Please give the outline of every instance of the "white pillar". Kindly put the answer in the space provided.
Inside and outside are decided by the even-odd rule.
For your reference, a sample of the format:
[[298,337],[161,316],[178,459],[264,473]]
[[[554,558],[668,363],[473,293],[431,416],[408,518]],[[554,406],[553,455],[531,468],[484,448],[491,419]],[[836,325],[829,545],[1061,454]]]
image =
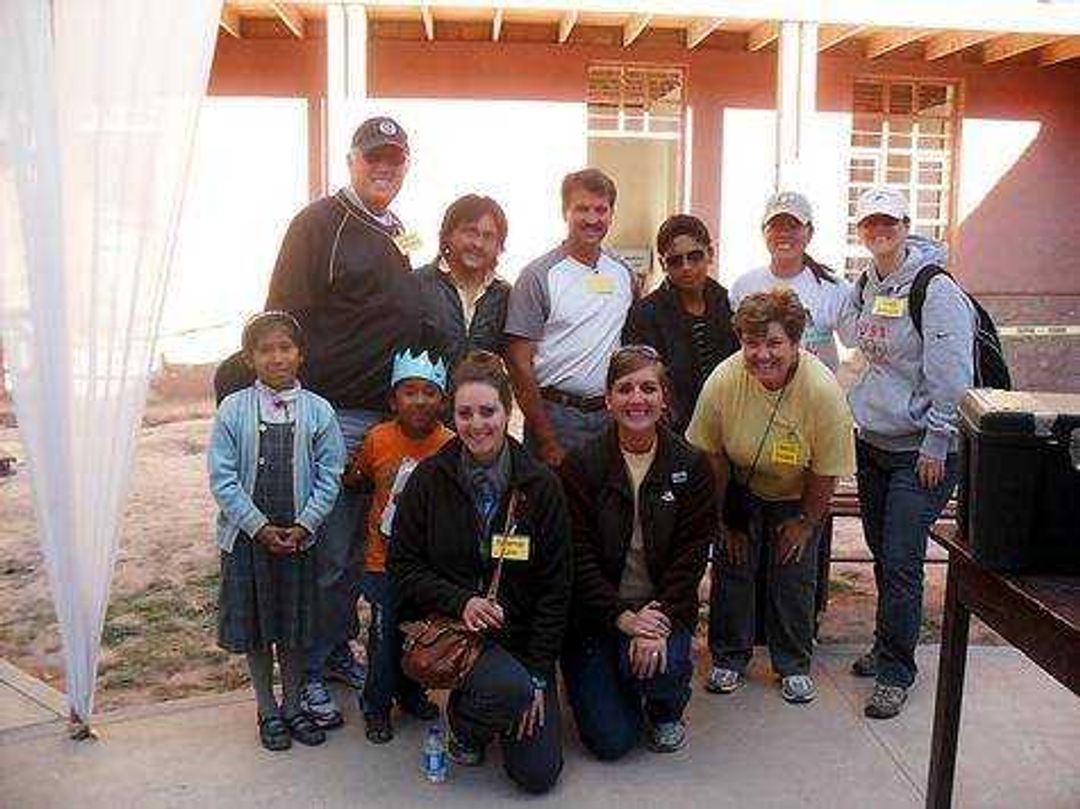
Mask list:
[[816,108],[818,33],[817,22],[783,22],[780,27],[778,45],[776,140],[776,165],[775,180],[777,189],[796,189],[801,187],[806,176],[806,167],[813,156],[809,154],[810,132]]
[[326,104],[326,130],[324,156],[329,188],[340,185],[345,171],[345,158],[353,131],[360,121],[357,114],[363,106],[357,103],[367,97],[367,55],[368,24],[365,5],[351,3],[333,3],[326,6],[326,47],[327,69]]

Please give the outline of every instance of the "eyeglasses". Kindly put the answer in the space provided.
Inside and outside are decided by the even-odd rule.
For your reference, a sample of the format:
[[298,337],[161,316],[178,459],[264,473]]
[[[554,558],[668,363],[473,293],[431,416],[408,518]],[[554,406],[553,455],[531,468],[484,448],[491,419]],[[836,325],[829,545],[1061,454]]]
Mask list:
[[662,260],[664,266],[666,270],[673,270],[685,266],[699,264],[706,258],[707,254],[705,250],[699,248],[683,253],[670,253],[664,256]]

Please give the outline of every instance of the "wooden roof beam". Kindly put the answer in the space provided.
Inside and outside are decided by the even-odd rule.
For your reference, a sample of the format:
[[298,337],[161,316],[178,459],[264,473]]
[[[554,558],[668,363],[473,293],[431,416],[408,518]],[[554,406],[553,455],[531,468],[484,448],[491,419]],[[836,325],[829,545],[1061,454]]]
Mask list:
[[269,7],[295,38],[300,39],[304,39],[304,19],[301,13],[295,8],[288,4],[281,2],[270,2]]
[[961,51],[994,38],[997,34],[989,32],[950,31],[940,34],[936,34],[927,40],[925,50],[925,59],[930,60],[937,60]]
[[492,41],[496,42],[500,41],[503,22],[504,11],[501,7],[497,7],[494,11],[492,22]]
[[983,44],[983,63],[987,64],[1005,60],[1024,53],[1053,43],[1062,38],[1058,36],[1038,34],[1011,34],[998,37]]
[[422,4],[420,7],[420,13],[426,40],[433,41],[435,37],[433,13],[429,4]]
[[652,16],[651,14],[640,14],[631,16],[629,20],[625,23],[623,30],[623,47],[629,47],[641,34],[647,28]]
[[747,40],[747,49],[751,51],[758,51],[767,47],[772,43],[777,40],[779,33],[779,25],[774,22],[766,22],[757,26],[748,33]]
[[1080,58],[1080,37],[1073,37],[1044,46],[1040,54],[1040,65],[1047,66],[1071,59]]
[[898,30],[872,34],[867,42],[866,59],[876,59],[919,40],[927,34],[925,30]]
[[829,25],[819,27],[818,51],[823,52],[850,39],[859,35],[867,30],[868,26],[858,25]]
[[239,12],[234,8],[226,5],[222,7],[219,23],[219,27],[232,37],[237,38],[241,38],[241,25]]
[[558,41],[561,45],[567,42],[577,22],[578,14],[577,10],[571,10],[563,13],[560,19],[558,35]]
[[685,33],[686,37],[686,46],[688,50],[694,49],[706,39],[718,28],[722,25],[724,19],[716,18],[708,18],[693,21],[687,28]]

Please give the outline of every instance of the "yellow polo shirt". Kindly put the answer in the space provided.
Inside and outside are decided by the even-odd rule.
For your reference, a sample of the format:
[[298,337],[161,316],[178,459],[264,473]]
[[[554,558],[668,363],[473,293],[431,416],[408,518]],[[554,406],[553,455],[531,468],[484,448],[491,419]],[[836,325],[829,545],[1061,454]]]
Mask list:
[[745,479],[767,428],[757,465],[749,486],[753,493],[766,500],[798,500],[802,495],[806,471],[822,476],[841,476],[853,474],[855,466],[852,418],[842,389],[824,363],[800,348],[797,370],[787,385],[771,427],[768,422],[781,391],[767,391],[748,370],[741,350],[716,367],[704,384],[686,434],[687,439],[702,450],[712,453],[723,451],[736,468],[740,481]]

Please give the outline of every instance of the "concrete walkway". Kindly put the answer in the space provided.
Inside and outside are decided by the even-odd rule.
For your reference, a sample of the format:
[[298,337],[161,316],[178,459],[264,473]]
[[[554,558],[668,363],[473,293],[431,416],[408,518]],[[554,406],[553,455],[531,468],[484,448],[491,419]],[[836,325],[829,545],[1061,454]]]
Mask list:
[[[678,754],[662,757],[641,750],[615,765],[600,764],[584,756],[568,718],[565,772],[555,791],[543,799],[519,795],[502,775],[496,758],[480,770],[453,769],[448,784],[428,786],[417,769],[424,728],[403,720],[394,743],[380,748],[366,743],[354,703],[347,704],[347,724],[319,748],[296,747],[284,754],[267,753],[257,746],[253,702],[247,693],[195,699],[104,715],[96,723],[100,741],[76,743],[66,739],[59,695],[6,665],[0,665],[0,806],[9,807],[269,807],[491,807],[510,802],[631,809],[655,807],[922,807],[930,743],[937,648],[919,650],[923,676],[902,716],[888,723],[864,720],[860,706],[871,685],[846,673],[857,650],[834,647],[819,650],[814,666],[820,697],[811,706],[786,706],[762,666],[754,669],[750,684],[732,696],[714,696],[697,689],[689,710],[690,745]],[[1080,807],[1080,702],[1015,651],[1005,648],[974,648],[970,653],[957,778],[956,807]]]

